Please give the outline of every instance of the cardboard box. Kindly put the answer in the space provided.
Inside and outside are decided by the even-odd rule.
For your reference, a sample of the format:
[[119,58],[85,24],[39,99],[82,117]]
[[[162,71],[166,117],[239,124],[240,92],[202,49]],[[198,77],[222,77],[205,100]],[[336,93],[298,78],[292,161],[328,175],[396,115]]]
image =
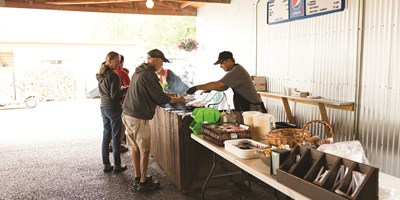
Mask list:
[[253,81],[256,91],[266,91],[267,87],[266,82],[266,77],[264,76],[252,76]]

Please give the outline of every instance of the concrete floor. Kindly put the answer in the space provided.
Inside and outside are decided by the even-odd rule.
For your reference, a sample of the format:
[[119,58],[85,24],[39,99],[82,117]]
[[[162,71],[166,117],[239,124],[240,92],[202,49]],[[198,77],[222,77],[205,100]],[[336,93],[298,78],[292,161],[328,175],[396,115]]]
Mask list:
[[[118,199],[201,199],[201,191],[197,190],[189,193],[182,193],[168,178],[156,162],[152,158],[148,172],[161,181],[161,188],[155,192],[141,193],[132,190],[133,175],[130,152],[122,154],[122,162],[128,166],[128,170],[119,174],[106,174],[102,172],[101,151],[102,123],[97,99],[89,100],[62,102],[48,102],[40,103],[36,109],[26,109],[20,106],[0,108],[0,199]],[[274,189],[252,177],[252,190],[248,192],[244,184],[229,184],[211,188],[207,190],[206,199],[252,200],[257,199],[274,199]],[[278,197],[285,198],[285,196],[278,193]]]

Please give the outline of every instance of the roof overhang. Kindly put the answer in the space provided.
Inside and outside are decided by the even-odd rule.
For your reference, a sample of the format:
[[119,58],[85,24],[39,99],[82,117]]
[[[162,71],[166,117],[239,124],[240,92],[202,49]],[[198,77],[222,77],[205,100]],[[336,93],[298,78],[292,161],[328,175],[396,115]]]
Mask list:
[[146,7],[146,0],[0,0],[0,7],[16,8],[43,9],[57,10],[74,11],[99,12],[112,13],[137,14],[162,15],[191,16],[197,16],[197,8],[209,3],[230,4],[230,0],[152,0],[154,3],[154,7],[150,9]]

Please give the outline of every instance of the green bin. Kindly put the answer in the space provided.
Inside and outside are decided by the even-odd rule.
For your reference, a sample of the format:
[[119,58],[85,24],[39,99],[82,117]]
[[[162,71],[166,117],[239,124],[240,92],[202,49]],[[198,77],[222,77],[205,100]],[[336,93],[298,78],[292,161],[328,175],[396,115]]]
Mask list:
[[192,113],[192,118],[197,122],[218,122],[221,114],[218,110],[211,108],[196,108]]
[[189,126],[190,130],[192,130],[193,134],[198,135],[200,135],[202,130],[202,124],[206,122],[207,123],[214,123],[219,121],[221,114],[218,110],[211,108],[197,108],[193,110],[191,117],[194,119]]

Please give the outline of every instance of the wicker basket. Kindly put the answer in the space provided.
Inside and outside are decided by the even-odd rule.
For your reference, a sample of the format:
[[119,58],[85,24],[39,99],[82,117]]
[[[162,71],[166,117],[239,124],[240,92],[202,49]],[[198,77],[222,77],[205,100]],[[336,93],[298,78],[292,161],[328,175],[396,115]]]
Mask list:
[[291,148],[295,146],[296,144],[306,142],[315,142],[320,143],[320,141],[324,141],[324,143],[328,143],[329,140],[322,140],[312,136],[311,132],[307,130],[308,126],[315,123],[320,123],[327,127],[329,130],[329,138],[333,138],[333,133],[332,128],[329,124],[324,121],[320,120],[313,120],[308,122],[302,127],[304,128],[286,128],[273,130],[266,134],[267,138],[270,145],[278,146],[288,144]]
[[334,135],[332,127],[330,124],[322,120],[315,120],[307,122],[303,127],[303,130],[306,130],[307,127],[311,125],[316,123],[320,123],[324,125],[327,129],[329,132],[327,138],[323,139],[316,136],[312,136],[308,137],[309,136],[304,135],[301,141],[299,142],[303,143],[307,143],[309,144],[317,147],[323,144],[328,144],[333,143],[333,139]]

